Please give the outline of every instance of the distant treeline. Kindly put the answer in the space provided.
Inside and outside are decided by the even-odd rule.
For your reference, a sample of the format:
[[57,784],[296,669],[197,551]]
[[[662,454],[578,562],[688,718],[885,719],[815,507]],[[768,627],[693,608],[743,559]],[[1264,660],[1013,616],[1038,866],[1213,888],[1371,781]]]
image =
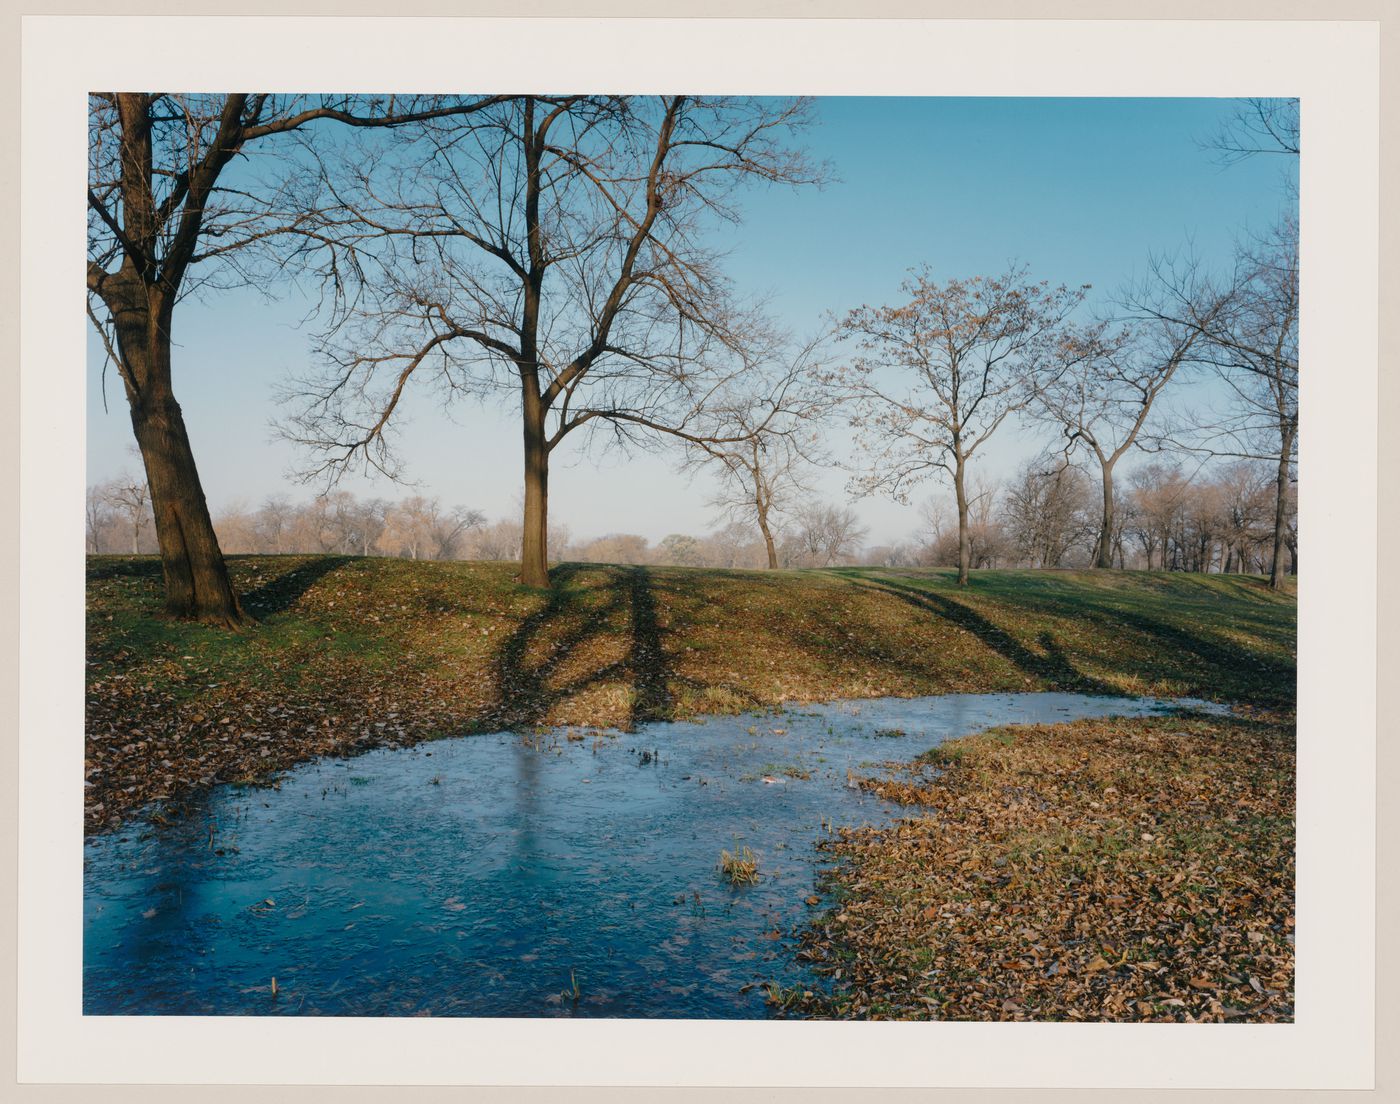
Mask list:
[[[1175,462],[1155,461],[1138,466],[1115,494],[1114,559],[1119,567],[1214,572],[1267,572],[1271,553],[1274,501],[1273,473],[1267,463],[1239,461],[1192,474]],[[520,561],[523,526],[518,519],[489,520],[479,511],[419,495],[396,502],[339,491],[303,502],[273,495],[256,508],[231,508],[213,519],[221,546],[229,553],[330,553],[438,560]],[[1099,485],[1083,467],[1043,458],[1029,461],[1013,479],[973,487],[969,525],[973,568],[1078,568],[1092,565],[1102,513]],[[895,544],[867,544],[867,531],[852,508],[812,499],[795,505],[782,519],[777,534],[778,558],[782,567],[820,567],[841,565],[955,566],[959,560],[957,520],[929,500],[919,529]],[[555,525],[550,532],[549,560],[756,569],[767,566],[766,547],[755,526],[734,522],[704,533],[673,533],[654,543],[637,534],[617,533],[573,541],[567,527]],[[90,553],[153,553],[157,550],[148,494],[143,482],[125,476],[88,488],[87,546]],[[1290,508],[1288,529],[1289,571],[1297,572],[1296,509]]]

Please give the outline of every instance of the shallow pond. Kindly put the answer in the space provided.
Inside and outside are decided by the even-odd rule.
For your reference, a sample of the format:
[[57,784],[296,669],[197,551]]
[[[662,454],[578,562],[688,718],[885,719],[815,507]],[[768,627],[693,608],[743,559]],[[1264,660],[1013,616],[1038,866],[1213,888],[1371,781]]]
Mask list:
[[[782,712],[649,725],[625,735],[579,730],[463,737],[307,764],[283,776],[279,789],[218,787],[193,815],[160,830],[138,823],[88,841],[85,854],[84,1009],[87,1014],[245,1014],[702,1017],[759,1018],[766,1015],[762,982],[812,984],[792,957],[790,934],[810,912],[824,859],[814,846],[830,825],[883,824],[902,811],[848,784],[848,771],[869,772],[881,761],[910,759],[946,739],[1007,723],[1056,723],[1089,716],[1158,714],[1189,703],[1048,693],[873,700],[797,707]],[[716,870],[721,849],[751,848],[762,878],[755,886],[731,887]]]

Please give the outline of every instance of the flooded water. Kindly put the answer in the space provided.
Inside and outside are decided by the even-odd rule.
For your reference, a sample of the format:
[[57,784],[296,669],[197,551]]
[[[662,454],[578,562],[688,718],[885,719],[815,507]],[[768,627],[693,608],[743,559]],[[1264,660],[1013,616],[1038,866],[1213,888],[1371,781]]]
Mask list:
[[[807,706],[774,713],[650,725],[627,735],[569,731],[463,737],[305,765],[282,777],[279,789],[220,787],[195,814],[167,828],[136,823],[88,841],[85,854],[84,1009],[87,1014],[394,1015],[760,1018],[766,1015],[762,983],[812,984],[793,959],[790,934],[812,910],[824,859],[814,847],[830,825],[880,824],[907,812],[848,784],[848,771],[868,772],[885,760],[907,760],[948,738],[1007,723],[1052,723],[1087,717],[1161,713],[1187,703],[1048,693],[889,699]],[[761,877],[756,885],[733,887],[716,870],[721,851],[751,848]]]

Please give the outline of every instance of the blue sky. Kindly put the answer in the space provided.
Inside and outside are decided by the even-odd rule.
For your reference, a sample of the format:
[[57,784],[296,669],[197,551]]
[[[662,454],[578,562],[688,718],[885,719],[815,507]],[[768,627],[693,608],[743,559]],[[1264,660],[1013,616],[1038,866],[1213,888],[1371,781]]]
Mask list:
[[[840,98],[817,101],[817,125],[804,135],[810,153],[831,162],[837,180],[820,190],[754,189],[743,194],[744,223],[725,235],[730,272],[741,292],[770,297],[773,309],[792,330],[811,333],[829,312],[897,300],[898,286],[911,266],[927,263],[939,278],[998,273],[1017,260],[1038,279],[1093,286],[1089,301],[1101,300],[1146,266],[1150,254],[1178,250],[1189,240],[1206,261],[1224,262],[1238,234],[1273,222],[1283,204],[1283,158],[1262,156],[1222,169],[1201,146],[1233,108],[1226,100]],[[310,367],[309,333],[299,326],[307,303],[294,289],[278,288],[271,302],[248,290],[219,294],[206,303],[187,301],[176,311],[175,383],[212,509],[242,501],[254,506],[272,492],[307,497],[313,492],[284,478],[297,453],[271,434],[277,382]],[[602,461],[571,441],[555,453],[551,479],[551,521],[567,525],[577,538],[622,530],[658,539],[670,532],[709,529],[706,481],[677,475],[665,454]],[[410,402],[402,449],[416,491],[485,510],[490,516],[513,515],[519,489],[520,433],[509,409],[461,406],[446,414],[426,392]],[[89,340],[88,473],[92,482],[136,467],[125,398],[109,372],[103,412],[100,344]],[[915,510],[872,497],[854,503],[877,543],[899,539],[917,527]],[[1006,425],[980,462],[988,476],[1005,476],[1040,444],[1018,426]],[[351,477],[342,485],[359,493],[394,498],[413,491]],[[828,498],[845,501],[843,476],[833,471],[819,481]],[[917,494],[952,498],[950,489],[932,482]],[[1181,392],[1177,400],[1198,402],[1210,396]]]

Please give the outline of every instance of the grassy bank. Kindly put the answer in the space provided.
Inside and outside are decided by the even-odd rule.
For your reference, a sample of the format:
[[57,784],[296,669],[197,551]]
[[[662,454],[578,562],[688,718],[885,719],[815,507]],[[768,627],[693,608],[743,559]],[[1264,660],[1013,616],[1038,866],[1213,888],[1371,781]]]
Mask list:
[[1293,1013],[1294,745],[1292,725],[1263,720],[1164,717],[1001,729],[952,741],[915,763],[863,784],[912,807],[913,817],[884,830],[846,831],[826,845],[838,862],[831,876],[836,905],[803,933],[803,956],[833,980],[832,994],[774,993],[772,1000],[794,1013],[827,1017],[1201,1022],[1290,1021]]
[[150,799],[174,799],[203,783],[258,779],[312,756],[455,733],[548,723],[628,726],[645,720],[830,698],[1052,688],[1212,697],[1286,711],[1293,701],[1295,603],[1252,578],[1139,573],[992,572],[975,574],[970,589],[958,590],[950,572],[859,569],[766,573],[568,564],[555,569],[556,586],[546,593],[517,586],[510,565],[295,556],[232,558],[231,570],[260,626],[239,635],[161,618],[159,565],[152,558],[92,557],[88,565],[88,825],[107,826]]

